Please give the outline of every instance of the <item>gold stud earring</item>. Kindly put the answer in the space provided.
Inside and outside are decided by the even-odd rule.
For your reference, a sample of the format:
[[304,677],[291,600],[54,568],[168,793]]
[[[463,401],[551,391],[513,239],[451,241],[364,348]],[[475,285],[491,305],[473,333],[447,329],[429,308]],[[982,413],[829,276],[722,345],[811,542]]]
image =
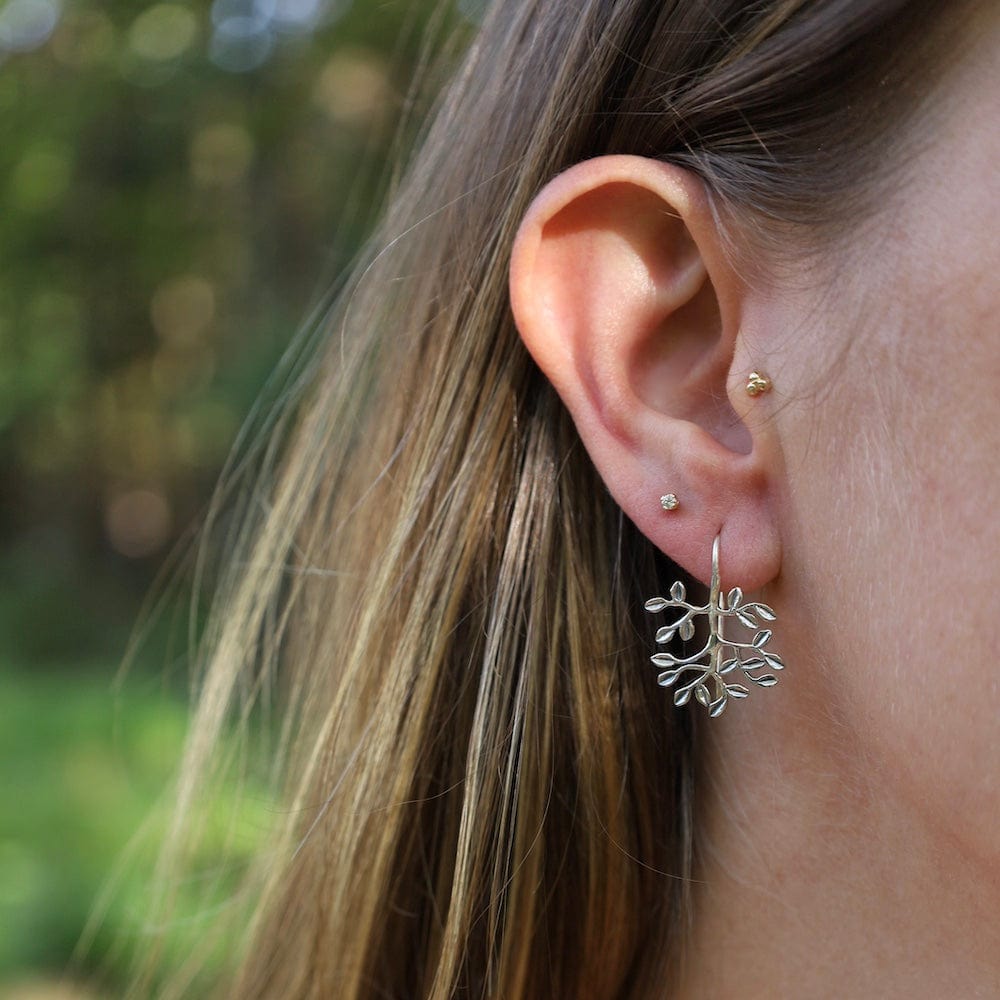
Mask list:
[[669,493],[660,497],[660,503],[662,508],[667,511],[674,511],[679,505],[679,501],[677,497],[674,493]]
[[[686,642],[695,636],[695,618],[707,617],[708,636],[703,648],[693,655],[682,656],[669,652],[658,652],[649,658],[661,671],[656,680],[661,687],[672,687],[683,677],[685,682],[674,688],[674,705],[683,706],[693,698],[709,710],[711,718],[723,714],[730,698],[739,699],[748,697],[749,689],[743,684],[726,682],[725,675],[739,669],[745,679],[761,687],[771,687],[779,681],[775,673],[761,672],[764,667],[778,672],[786,666],[780,657],[765,648],[772,637],[772,631],[761,624],[776,620],[775,612],[767,605],[756,601],[745,601],[741,588],[733,587],[726,596],[721,589],[719,566],[720,535],[716,535],[712,549],[712,572],[709,599],[705,605],[689,603],[683,582],[676,580],[669,589],[669,598],[653,597],[644,603],[645,610],[653,614],[674,607],[682,612],[676,620],[658,629],[655,638],[658,644],[670,643],[676,636]],[[724,623],[733,619],[756,634],[748,641],[739,641],[725,636]],[[723,648],[728,648],[728,657],[723,660]]]
[[772,381],[767,375],[755,370],[748,375],[746,385],[746,391],[752,398],[770,391],[772,387]]

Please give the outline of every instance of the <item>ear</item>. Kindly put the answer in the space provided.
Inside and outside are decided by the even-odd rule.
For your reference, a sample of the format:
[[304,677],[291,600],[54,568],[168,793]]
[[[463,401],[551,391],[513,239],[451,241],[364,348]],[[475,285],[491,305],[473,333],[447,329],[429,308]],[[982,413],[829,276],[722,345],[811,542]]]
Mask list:
[[[536,196],[521,224],[512,251],[509,292],[515,321],[527,348],[568,407],[588,453],[617,503],[650,541],[697,579],[710,581],[712,540],[721,531],[720,570],[724,585],[756,589],[777,576],[782,556],[772,501],[773,471],[766,460],[773,393],[752,398],[745,392],[747,374],[763,360],[748,355],[739,332],[748,292],[725,252],[724,240],[702,181],[677,166],[637,156],[613,155],[581,162],[556,177]],[[668,513],[660,504],[661,495],[677,495],[679,506]]]

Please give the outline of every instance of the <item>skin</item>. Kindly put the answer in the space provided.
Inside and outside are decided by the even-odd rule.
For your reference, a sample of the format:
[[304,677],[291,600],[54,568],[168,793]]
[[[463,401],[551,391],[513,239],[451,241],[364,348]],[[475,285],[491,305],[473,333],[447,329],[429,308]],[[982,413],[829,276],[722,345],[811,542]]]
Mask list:
[[[754,691],[705,725],[697,834],[700,854],[695,915],[679,997],[935,998],[1000,996],[1000,670],[997,665],[1000,466],[1000,181],[996,97],[1000,90],[1000,17],[987,10],[960,65],[951,70],[923,123],[919,151],[887,211],[834,252],[773,267],[770,280],[747,281],[728,260],[702,182],[682,169],[635,156],[603,157],[577,164],[545,186],[522,222],[511,262],[510,301],[524,343],[560,393],[599,472],[622,508],[653,544],[707,585],[713,537],[721,530],[721,580],[769,603],[778,614],[771,646],[789,664],[777,688]],[[774,379],[772,392],[752,399],[744,389],[747,373],[757,367]],[[668,514],[658,504],[664,492],[677,493],[681,506]]]

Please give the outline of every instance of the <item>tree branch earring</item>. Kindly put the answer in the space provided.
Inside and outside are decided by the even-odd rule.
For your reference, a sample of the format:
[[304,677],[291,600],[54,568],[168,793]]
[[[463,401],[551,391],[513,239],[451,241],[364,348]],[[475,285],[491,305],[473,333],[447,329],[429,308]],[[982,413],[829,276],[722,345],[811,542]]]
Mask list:
[[[672,623],[658,629],[655,640],[659,644],[670,643],[676,635],[685,643],[695,635],[695,618],[707,615],[709,632],[707,641],[701,650],[691,656],[681,657],[669,652],[659,652],[650,657],[654,664],[665,669],[658,675],[657,683],[665,687],[672,687],[686,674],[692,677],[674,690],[674,702],[678,707],[687,704],[692,696],[708,709],[711,717],[718,717],[725,709],[730,698],[746,698],[750,690],[740,683],[727,683],[724,677],[739,668],[745,678],[762,687],[772,687],[779,680],[774,674],[756,672],[765,666],[779,672],[785,666],[781,657],[764,649],[772,636],[771,629],[761,628],[761,621],[774,621],[777,617],[771,608],[761,602],[744,602],[742,590],[736,586],[723,596],[720,585],[719,562],[720,535],[715,536],[712,551],[712,572],[709,602],[700,607],[687,602],[685,585],[680,581],[674,582],[669,590],[670,598],[654,597],[646,601],[644,607],[653,614],[671,607],[682,609],[683,614]],[[734,618],[756,633],[748,643],[727,638],[724,634],[725,621]],[[728,647],[732,655],[723,661],[723,649]],[[753,654],[744,660],[745,653]]]

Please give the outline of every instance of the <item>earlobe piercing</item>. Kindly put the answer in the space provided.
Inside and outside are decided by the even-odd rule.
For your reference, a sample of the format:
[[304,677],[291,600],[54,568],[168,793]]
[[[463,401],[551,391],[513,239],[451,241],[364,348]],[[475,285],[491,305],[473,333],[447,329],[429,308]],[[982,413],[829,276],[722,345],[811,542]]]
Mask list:
[[[759,602],[744,602],[742,590],[736,586],[724,597],[720,587],[719,564],[720,534],[713,541],[710,596],[707,605],[694,605],[687,602],[685,585],[679,580],[671,585],[669,598],[654,597],[646,601],[644,607],[653,614],[669,607],[683,608],[683,614],[672,623],[658,629],[655,640],[659,644],[670,643],[676,635],[685,642],[694,637],[696,616],[707,616],[709,633],[704,647],[692,656],[681,657],[669,652],[660,652],[651,656],[651,662],[664,669],[658,676],[657,684],[671,688],[685,673],[693,677],[674,690],[674,705],[686,705],[692,696],[709,710],[710,717],[718,717],[725,709],[730,698],[746,698],[750,690],[742,684],[727,682],[723,676],[739,669],[746,679],[762,687],[772,687],[779,680],[773,673],[760,673],[761,668],[769,667],[777,672],[785,668],[781,657],[764,649],[772,636],[771,629],[761,628],[761,621],[773,621],[777,618],[771,607]],[[749,642],[740,642],[724,636],[724,621],[733,618],[756,633]],[[723,662],[722,651],[727,646],[732,655]],[[744,650],[751,655],[744,660]]]
[[745,388],[747,393],[753,397],[769,392],[772,387],[772,381],[767,375],[755,370],[748,375]]
[[679,505],[679,501],[677,497],[674,493],[669,493],[660,497],[660,502],[661,506],[664,510],[671,511],[675,510]]

